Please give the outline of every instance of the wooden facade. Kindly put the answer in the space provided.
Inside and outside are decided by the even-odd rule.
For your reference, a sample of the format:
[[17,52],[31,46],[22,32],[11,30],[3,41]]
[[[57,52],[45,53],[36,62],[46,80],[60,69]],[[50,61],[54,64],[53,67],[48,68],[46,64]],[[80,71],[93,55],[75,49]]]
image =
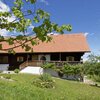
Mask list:
[[[84,52],[72,52],[74,53],[68,52],[70,53],[22,53],[10,54],[4,53],[6,54],[0,54],[0,64],[9,64],[9,70],[13,70],[17,68],[19,68],[20,65],[27,61],[27,62],[29,61],[33,62],[31,61],[39,61],[44,60],[49,62],[52,61],[57,61],[55,62],[60,61],[75,62],[80,62],[81,60],[82,55],[83,57]],[[49,61],[46,57],[45,59],[46,55],[50,55],[47,57],[49,57]],[[39,58],[39,57],[41,54],[42,56]]]

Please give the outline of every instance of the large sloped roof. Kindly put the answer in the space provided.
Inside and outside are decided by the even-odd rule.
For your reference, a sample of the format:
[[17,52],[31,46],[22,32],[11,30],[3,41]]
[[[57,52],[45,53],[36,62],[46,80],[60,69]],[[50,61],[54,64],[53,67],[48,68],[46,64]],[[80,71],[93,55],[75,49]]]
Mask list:
[[[56,35],[58,34],[54,35],[51,35],[52,39],[52,41],[47,43],[45,42],[40,42],[38,45],[32,46],[34,53],[48,53],[52,52],[50,53],[57,52],[89,52],[90,50],[86,40],[86,36],[85,38],[84,34],[80,33],[76,34],[66,34],[60,35],[62,34]],[[16,53],[26,53],[26,51],[20,47],[14,49]],[[8,48],[9,46],[7,43],[5,44],[3,44],[3,48]],[[0,51],[0,53],[4,53],[6,52]]]

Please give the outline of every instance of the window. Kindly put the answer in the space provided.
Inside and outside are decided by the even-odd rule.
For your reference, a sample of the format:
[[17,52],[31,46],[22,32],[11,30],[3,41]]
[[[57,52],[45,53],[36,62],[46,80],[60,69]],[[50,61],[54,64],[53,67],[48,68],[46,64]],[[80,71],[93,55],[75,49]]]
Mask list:
[[46,57],[45,56],[41,56],[40,60],[46,61]]
[[38,60],[38,55],[33,55],[32,58],[32,60]]
[[23,62],[24,60],[25,59],[21,56],[20,56],[18,57],[17,58],[17,62]]
[[0,63],[8,63],[8,56],[0,56]]
[[74,61],[74,57],[72,56],[68,56],[67,58],[66,56],[66,61]]

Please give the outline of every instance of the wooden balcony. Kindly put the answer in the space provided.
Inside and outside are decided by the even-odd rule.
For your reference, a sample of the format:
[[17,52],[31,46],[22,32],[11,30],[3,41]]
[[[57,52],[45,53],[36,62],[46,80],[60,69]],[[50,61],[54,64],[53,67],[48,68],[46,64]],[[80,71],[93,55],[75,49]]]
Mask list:
[[69,63],[70,64],[80,64],[84,62],[80,61],[39,61],[35,60],[33,61],[27,61],[23,63],[19,66],[20,68],[21,69],[22,69],[28,66],[34,66],[32,67],[36,66],[34,67],[39,67],[46,63],[54,63],[56,67],[57,66],[60,67],[64,65]]

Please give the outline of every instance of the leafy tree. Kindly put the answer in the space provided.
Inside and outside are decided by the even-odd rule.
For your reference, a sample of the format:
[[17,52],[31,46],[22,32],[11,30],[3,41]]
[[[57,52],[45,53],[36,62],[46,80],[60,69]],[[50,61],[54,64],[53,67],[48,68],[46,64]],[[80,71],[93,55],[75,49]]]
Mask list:
[[88,61],[83,64],[84,66],[84,72],[87,76],[88,75],[96,81],[100,82],[100,56],[92,54],[91,53],[88,57]]
[[88,57],[88,62],[93,63],[95,63],[100,62],[100,56],[98,55],[90,54]]
[[41,66],[41,67],[45,69],[52,68],[50,69],[55,69],[56,67],[54,63],[46,63]]
[[[53,22],[51,22],[50,18],[50,14],[41,9],[36,8],[36,0],[16,0],[11,2],[15,3],[14,4],[14,6],[12,7],[10,12],[0,12],[0,29],[5,29],[11,32],[15,31],[17,32],[21,32],[24,34],[14,37],[5,38],[2,36],[0,36],[0,50],[2,50],[7,51],[11,53],[15,51],[13,49],[18,47],[20,46],[27,51],[32,50],[32,48],[28,45],[30,42],[32,46],[36,45],[38,41],[36,40],[41,40],[42,42],[46,41],[47,42],[51,40],[51,37],[46,34],[53,32],[64,33],[65,30],[70,31],[71,31],[72,28],[71,25],[64,25],[60,26],[57,24]],[[30,25],[34,25],[33,24],[35,25],[33,29],[32,28],[32,32],[34,36],[32,37],[27,37],[27,35],[26,34],[28,29]],[[8,45],[13,45],[12,47],[5,49],[2,47],[2,42],[7,42],[10,44]],[[31,9],[27,7],[24,8],[24,6],[26,6],[25,3],[27,3],[27,6],[30,5],[34,7],[34,8],[32,11]],[[8,21],[8,18],[11,18],[13,16],[16,18],[12,21]],[[31,14],[31,18],[29,17]]]
[[83,65],[81,64],[73,65],[67,64],[63,66],[63,72],[67,75],[71,75],[69,74],[73,75],[71,74],[76,75],[82,75],[83,73]]

